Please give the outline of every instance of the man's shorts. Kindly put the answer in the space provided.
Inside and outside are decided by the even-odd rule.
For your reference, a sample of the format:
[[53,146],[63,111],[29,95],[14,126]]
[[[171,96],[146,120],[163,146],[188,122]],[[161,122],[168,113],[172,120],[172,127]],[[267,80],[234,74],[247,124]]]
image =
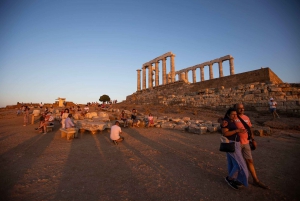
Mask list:
[[276,108],[271,108],[269,109],[272,114],[275,110],[276,112]]
[[247,144],[241,144],[241,148],[243,156],[245,159],[252,159],[252,155],[251,150],[249,143]]

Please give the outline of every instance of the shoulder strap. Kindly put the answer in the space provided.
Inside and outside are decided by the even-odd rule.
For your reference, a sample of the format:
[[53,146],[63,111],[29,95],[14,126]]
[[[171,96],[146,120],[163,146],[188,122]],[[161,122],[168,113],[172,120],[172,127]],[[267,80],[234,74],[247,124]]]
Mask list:
[[248,135],[248,140],[252,139],[251,138],[251,130],[248,124],[238,115],[237,115],[239,119],[242,123],[247,131]]

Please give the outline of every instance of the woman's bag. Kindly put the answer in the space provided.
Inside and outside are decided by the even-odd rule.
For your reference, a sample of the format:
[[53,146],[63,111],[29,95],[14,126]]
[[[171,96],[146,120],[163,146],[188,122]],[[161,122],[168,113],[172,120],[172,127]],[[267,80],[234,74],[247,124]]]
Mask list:
[[226,142],[222,142],[220,143],[220,147],[219,151],[226,152],[235,152],[235,142],[231,142],[227,143]]

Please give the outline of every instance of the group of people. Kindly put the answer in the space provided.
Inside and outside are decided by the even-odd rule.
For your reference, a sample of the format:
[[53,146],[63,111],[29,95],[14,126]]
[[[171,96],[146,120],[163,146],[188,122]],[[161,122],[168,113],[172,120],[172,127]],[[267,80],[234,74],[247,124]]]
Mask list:
[[[116,121],[114,126],[111,127],[111,130],[110,137],[112,141],[117,143],[123,141],[124,139],[125,138],[120,136],[120,135],[122,132],[119,121]],[[132,109],[131,118],[132,122],[131,126],[134,127],[134,126],[139,127],[140,121],[137,117],[137,111],[136,109]],[[120,115],[119,120],[122,120],[124,123],[124,128],[127,127],[128,127],[128,119],[127,115],[124,110],[122,110]],[[154,118],[152,114],[150,112],[148,116],[147,126],[149,127],[154,126]]]
[[51,112],[45,112],[40,116],[40,120],[39,127],[35,129],[38,130],[39,130],[40,133],[46,134],[47,132],[47,126],[54,125],[54,117],[53,117]]
[[252,176],[253,180],[253,185],[266,189],[269,189],[269,187],[261,182],[260,181],[257,176],[254,165],[252,156],[251,149],[249,142],[253,143],[254,148],[257,144],[254,138],[253,133],[251,129],[252,125],[249,117],[244,114],[244,108],[243,104],[237,104],[233,107],[228,109],[226,113],[221,126],[222,130],[222,134],[231,142],[235,142],[235,152],[226,152],[227,158],[228,175],[224,180],[234,189],[238,189],[243,186],[248,186],[248,177],[249,171]]
[[[129,118],[133,121],[132,122],[131,126],[134,127],[134,126],[139,127],[140,123],[141,123],[139,119],[138,121],[137,115],[137,111],[136,109],[132,109],[131,117]],[[119,120],[122,120],[124,123],[124,128],[127,127],[128,127],[128,119],[127,115],[123,109],[120,115]],[[149,127],[153,127],[154,125],[154,118],[152,114],[150,112],[146,120],[146,124],[147,122],[146,126]]]

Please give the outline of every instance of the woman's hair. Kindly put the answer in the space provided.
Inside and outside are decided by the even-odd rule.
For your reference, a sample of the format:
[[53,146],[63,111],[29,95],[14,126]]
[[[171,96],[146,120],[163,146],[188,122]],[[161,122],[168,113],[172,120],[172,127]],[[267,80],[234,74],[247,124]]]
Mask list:
[[67,110],[69,114],[69,109],[67,108],[63,111],[66,111]]
[[151,112],[150,114],[149,112],[149,116],[152,116]]
[[228,118],[231,113],[231,112],[236,111],[236,109],[232,107],[230,108],[229,108],[225,114],[224,118]]

